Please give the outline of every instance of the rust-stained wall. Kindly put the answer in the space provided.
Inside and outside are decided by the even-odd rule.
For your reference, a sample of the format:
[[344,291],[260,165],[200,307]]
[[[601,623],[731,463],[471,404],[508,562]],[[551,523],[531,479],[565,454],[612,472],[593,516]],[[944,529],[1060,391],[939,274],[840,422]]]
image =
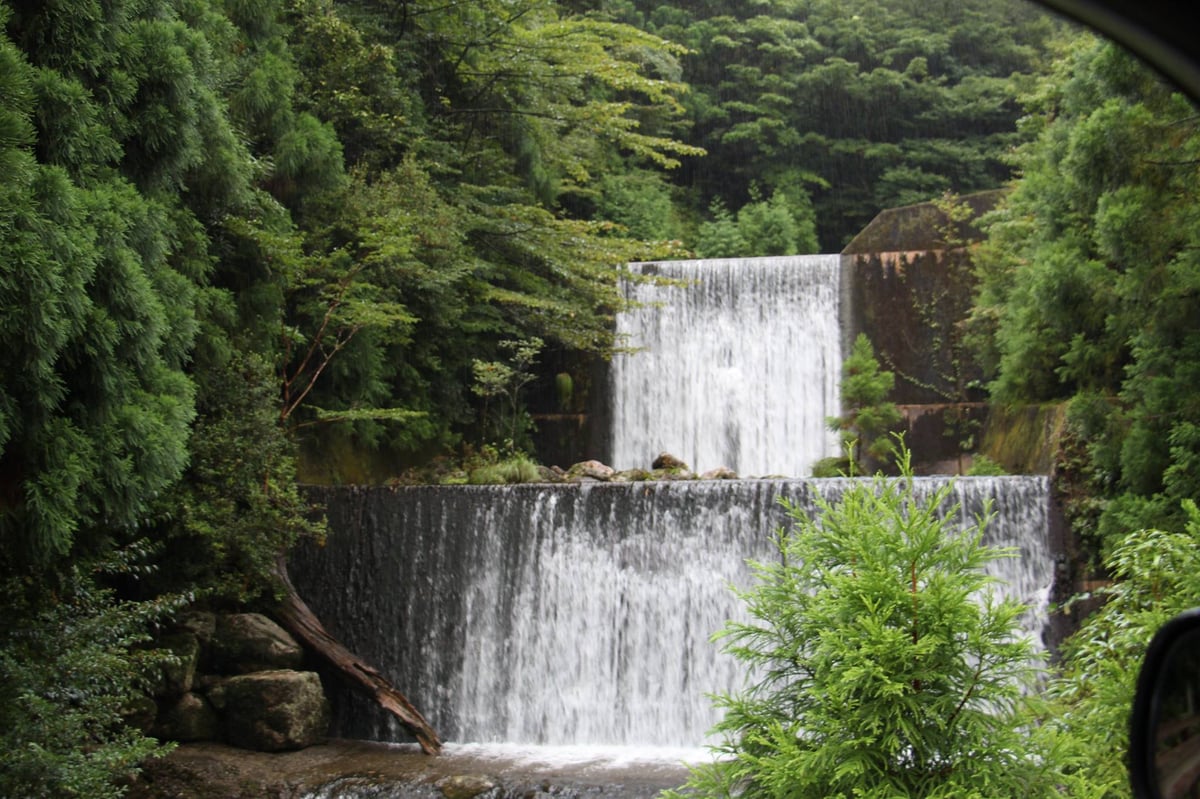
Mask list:
[[[891,400],[903,406],[978,401],[984,397],[976,387],[981,375],[971,366],[963,345],[962,322],[970,311],[976,282],[971,257],[974,246],[983,236],[970,220],[951,225],[942,210],[932,202],[882,212],[843,251],[844,308],[847,343],[863,332],[870,338],[882,366],[896,373],[897,383]],[[969,205],[975,217],[994,206],[1001,193],[991,192],[962,197],[960,202]]]

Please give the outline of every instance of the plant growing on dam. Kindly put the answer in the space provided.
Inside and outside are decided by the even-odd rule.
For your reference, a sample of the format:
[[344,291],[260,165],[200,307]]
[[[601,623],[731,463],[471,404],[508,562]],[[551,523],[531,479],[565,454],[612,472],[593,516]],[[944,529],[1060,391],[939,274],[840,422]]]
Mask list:
[[[827,418],[829,429],[839,433],[842,445],[850,460],[848,472],[855,474],[869,474],[890,463],[896,455],[896,440],[892,434],[901,421],[901,415],[896,405],[886,399],[895,383],[894,373],[881,369],[870,339],[861,332],[855,340],[851,353],[844,363],[840,387],[844,411],[841,416]],[[818,463],[813,476],[833,476],[842,459],[835,459],[831,462]]]
[[1024,725],[1023,687],[1035,676],[1035,657],[1019,626],[1022,604],[993,594],[985,565],[1010,553],[987,546],[982,539],[986,518],[957,532],[958,505],[950,504],[949,484],[926,499],[918,495],[907,452],[901,452],[902,478],[854,482],[837,501],[820,501],[814,518],[790,504],[791,527],[776,532],[779,561],[753,564],[758,584],[741,594],[748,607],[748,622],[729,622],[716,638],[748,668],[748,688],[714,699],[725,715],[714,731],[721,739],[712,762],[697,767],[679,795],[768,797],[1032,797],[1056,795],[1055,757],[1040,732]]

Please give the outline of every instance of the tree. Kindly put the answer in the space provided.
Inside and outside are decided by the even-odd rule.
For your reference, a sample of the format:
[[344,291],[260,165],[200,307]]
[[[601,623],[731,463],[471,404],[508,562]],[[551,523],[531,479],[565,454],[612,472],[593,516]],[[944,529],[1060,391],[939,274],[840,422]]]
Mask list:
[[[178,81],[177,89],[189,88],[202,66],[178,58],[184,36],[170,13],[138,15],[124,4],[115,4],[107,21],[79,9],[0,11],[8,35],[2,42],[4,69],[2,155],[6,169],[0,213],[0,333],[8,343],[0,362],[0,561],[47,566],[71,552],[74,546],[103,542],[106,531],[145,521],[155,496],[180,475],[185,464],[188,426],[193,416],[192,386],[184,370],[197,328],[195,309],[197,286],[207,266],[206,246],[191,215],[174,196],[203,141],[199,124],[184,126],[164,137],[154,121],[177,115],[193,121],[212,98],[202,89],[160,94],[163,82]],[[80,48],[76,52],[48,47],[25,52],[20,45],[46,41]],[[170,74],[155,70],[161,59],[173,60]],[[100,102],[116,93],[125,99],[121,105]],[[94,48],[97,62],[81,67]]]
[[719,196],[710,205],[712,220],[701,223],[697,235],[696,248],[699,255],[706,258],[776,256],[816,252],[818,248],[812,207],[808,195],[802,192],[775,190],[769,198],[764,198],[757,185],[750,186],[750,201],[741,207],[734,217]]
[[690,193],[693,213],[701,212],[717,196],[734,208],[754,181],[765,193],[798,187],[811,194],[822,251],[838,251],[882,209],[926,201],[948,190],[963,193],[997,187],[1012,175],[1005,153],[1025,135],[1014,124],[1023,112],[1016,98],[1023,85],[1046,69],[1049,42],[1063,27],[1031,3],[976,0],[952,5],[862,0],[763,0],[751,3],[726,0],[668,5],[652,0],[598,4],[605,8],[635,8],[646,29],[687,46],[692,51],[682,58],[683,76],[693,89],[684,99],[691,124],[688,141],[705,148],[711,157],[686,161],[674,177]]
[[1115,45],[1082,40],[1062,62],[1063,75],[1031,97],[1028,122],[1038,137],[1017,154],[1023,176],[988,225],[989,240],[980,257],[980,290],[972,316],[983,362],[992,366],[991,396],[1004,403],[1070,401],[1072,429],[1085,456],[1082,477],[1101,512],[1080,514],[1091,529],[1079,529],[1104,551],[1132,528],[1182,529],[1181,500],[1199,495],[1195,466],[1200,457],[1199,372],[1193,367],[1200,349],[1200,333],[1195,325],[1198,287],[1197,233],[1200,205],[1194,178],[1200,147],[1196,108]]
[[[472,426],[480,400],[471,394],[474,361],[494,362],[503,357],[497,342],[541,338],[551,348],[604,358],[617,346],[610,320],[626,301],[619,288],[619,264],[669,256],[679,248],[668,240],[649,244],[630,237],[660,231],[670,204],[651,181],[605,181],[606,176],[670,167],[699,151],[672,137],[672,121],[680,116],[677,46],[629,26],[571,14],[548,0],[449,4],[414,0],[391,5],[313,0],[290,7],[292,57],[301,66],[297,107],[328,120],[345,146],[350,183],[306,204],[299,226],[303,244],[275,263],[291,263],[285,339],[296,342],[285,380],[303,402],[290,414],[307,436],[320,433],[311,421],[353,418],[353,428],[325,426],[330,435],[352,434],[359,445],[386,445],[403,458],[451,448]],[[345,325],[329,315],[343,278],[352,274],[359,309],[381,324],[358,325],[343,302],[336,309]],[[636,186],[639,208],[618,219],[594,218],[593,211]],[[369,415],[381,409],[403,422],[383,424]]]
[[719,197],[714,199],[710,205],[711,220],[701,224],[697,236],[696,249],[699,256],[703,258],[724,258],[741,257],[747,255],[750,248],[739,227],[736,219]]
[[861,332],[856,338],[850,355],[843,365],[843,376],[841,384],[841,403],[844,411],[841,416],[828,419],[829,428],[840,433],[842,444],[848,453],[857,474],[870,474],[890,460],[897,452],[891,435],[901,420],[901,415],[895,404],[886,399],[894,385],[894,374],[881,369],[869,338]]
[[[531,370],[544,342],[535,338],[529,340],[501,342],[501,347],[510,353],[508,362],[474,360],[475,382],[472,391],[486,400],[481,421],[481,428],[486,436],[490,433],[495,441],[502,442],[505,453],[510,455],[522,448],[522,437],[527,432],[529,417],[521,412],[521,390],[536,378]],[[489,414],[486,402],[496,397],[500,407]]]
[[1022,721],[1022,691],[1036,671],[1029,641],[1018,632],[1019,602],[997,598],[983,569],[990,560],[1010,554],[982,544],[986,517],[960,532],[953,529],[957,506],[947,505],[952,486],[943,487],[925,500],[918,497],[905,454],[901,479],[853,483],[837,500],[818,501],[815,515],[789,504],[790,528],[777,531],[778,562],[754,563],[756,584],[742,593],[751,620],[728,623],[717,638],[747,669],[749,687],[738,693],[717,696],[725,716],[713,731],[721,736],[713,762],[696,767],[681,795],[728,797],[1057,797],[1055,759]]

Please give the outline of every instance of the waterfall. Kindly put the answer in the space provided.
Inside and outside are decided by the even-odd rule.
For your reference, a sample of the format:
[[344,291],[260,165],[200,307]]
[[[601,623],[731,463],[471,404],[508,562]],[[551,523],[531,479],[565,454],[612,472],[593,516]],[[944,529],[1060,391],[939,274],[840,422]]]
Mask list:
[[[327,504],[331,533],[325,545],[300,548],[290,565],[296,586],[333,633],[392,678],[446,740],[455,742],[700,747],[718,716],[706,694],[738,689],[742,667],[709,639],[728,619],[743,618],[744,609],[729,587],[751,584],[746,560],[772,558],[769,534],[788,521],[779,498],[812,509],[814,497],[837,498],[849,480],[699,481],[518,486],[312,488],[315,499]],[[1046,544],[1050,518],[1049,483],[1042,477],[957,478],[952,499],[961,506],[965,525],[990,502],[996,515],[984,541],[990,545],[1016,548],[1018,556],[993,563],[1005,591],[1031,605],[1025,627],[1036,637],[1045,623],[1054,562]],[[408,739],[391,718],[347,694],[338,698],[337,736],[398,741]],[[936,491],[949,478],[915,478],[920,497]]]
[[661,450],[676,455],[698,472],[723,466],[745,475],[809,476],[816,460],[838,453],[837,436],[826,429],[826,419],[840,414],[841,329],[839,321],[840,255],[799,256],[632,264],[631,272],[687,282],[683,285],[658,285],[653,282],[626,282],[626,296],[641,306],[617,316],[617,333],[636,351],[615,356],[610,372],[612,421],[609,462],[618,469],[645,468]]

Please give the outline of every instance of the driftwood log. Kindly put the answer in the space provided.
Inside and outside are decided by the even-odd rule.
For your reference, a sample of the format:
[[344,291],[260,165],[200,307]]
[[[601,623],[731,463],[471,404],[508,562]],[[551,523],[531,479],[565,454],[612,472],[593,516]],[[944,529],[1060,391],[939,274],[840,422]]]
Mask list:
[[318,618],[299,595],[290,580],[285,560],[281,556],[276,563],[276,575],[285,590],[285,595],[277,609],[278,621],[305,646],[320,656],[357,688],[364,691],[381,707],[395,716],[416,739],[424,752],[432,755],[440,752],[442,743],[436,733],[421,714],[395,686],[377,670],[361,659],[328,633]]

